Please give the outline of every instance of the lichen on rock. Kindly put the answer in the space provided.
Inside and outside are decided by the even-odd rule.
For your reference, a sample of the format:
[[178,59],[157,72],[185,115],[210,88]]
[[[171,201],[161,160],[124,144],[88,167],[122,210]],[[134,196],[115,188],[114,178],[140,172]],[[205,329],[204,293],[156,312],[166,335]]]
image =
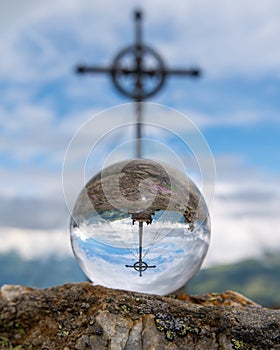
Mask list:
[[134,350],[195,349],[203,350],[220,349],[246,350],[251,349],[263,350],[270,349],[280,349],[280,310],[272,310],[263,308],[239,294],[230,291],[219,294],[208,293],[204,296],[193,296],[183,295],[171,298],[111,289],[86,283],[64,285],[42,290],[29,288],[21,286],[5,286],[1,288],[0,303],[0,350],[8,349],[83,350],[87,349]]

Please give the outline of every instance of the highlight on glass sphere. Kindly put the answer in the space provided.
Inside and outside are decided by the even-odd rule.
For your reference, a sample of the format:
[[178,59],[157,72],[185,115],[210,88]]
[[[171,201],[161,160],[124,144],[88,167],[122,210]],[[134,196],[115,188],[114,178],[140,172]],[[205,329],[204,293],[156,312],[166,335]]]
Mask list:
[[91,178],[79,195],[73,210],[70,225],[72,247],[76,258],[84,272],[93,283],[112,288],[164,295],[174,292],[183,286],[200,268],[208,249],[210,237],[210,221],[207,206],[199,190],[189,177],[179,171],[154,161],[145,159],[135,159],[117,163],[106,168]]

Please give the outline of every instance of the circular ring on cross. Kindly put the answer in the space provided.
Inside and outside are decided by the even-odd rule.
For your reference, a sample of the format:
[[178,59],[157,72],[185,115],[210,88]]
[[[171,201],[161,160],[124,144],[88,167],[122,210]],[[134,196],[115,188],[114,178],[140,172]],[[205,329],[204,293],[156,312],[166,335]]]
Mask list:
[[115,86],[121,93],[130,98],[141,101],[156,94],[163,86],[166,78],[164,62],[159,54],[151,48],[145,45],[131,45],[120,51],[113,61],[112,68],[112,79]]
[[140,271],[144,272],[145,271],[146,271],[148,267],[147,263],[143,262],[137,261],[133,266],[135,270],[139,272]]

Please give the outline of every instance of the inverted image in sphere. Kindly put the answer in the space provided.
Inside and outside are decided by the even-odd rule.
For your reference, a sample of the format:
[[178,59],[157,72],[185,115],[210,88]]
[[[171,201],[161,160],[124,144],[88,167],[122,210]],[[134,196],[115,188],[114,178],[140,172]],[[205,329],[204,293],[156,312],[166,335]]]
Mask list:
[[199,190],[188,176],[177,170],[151,160],[143,159],[136,159],[117,163],[104,169],[90,180],[82,190],[76,202],[72,215],[70,227],[72,247],[78,262],[85,273],[94,284],[99,284],[112,288],[123,289],[164,295],[172,292],[182,287],[200,268],[208,249],[210,237],[210,221],[207,206]]

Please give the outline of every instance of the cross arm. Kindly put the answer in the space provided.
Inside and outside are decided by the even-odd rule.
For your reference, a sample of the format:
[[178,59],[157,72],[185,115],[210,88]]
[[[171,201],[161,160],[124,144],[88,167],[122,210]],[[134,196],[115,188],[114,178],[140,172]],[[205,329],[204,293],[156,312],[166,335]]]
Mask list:
[[165,74],[170,75],[180,75],[184,76],[199,77],[201,76],[201,70],[197,68],[187,69],[179,69],[173,68],[175,69],[170,68],[172,69],[165,69],[164,72]]
[[94,73],[111,73],[113,72],[113,68],[111,67],[102,67],[90,66],[78,65],[75,69],[75,70],[77,74]]

